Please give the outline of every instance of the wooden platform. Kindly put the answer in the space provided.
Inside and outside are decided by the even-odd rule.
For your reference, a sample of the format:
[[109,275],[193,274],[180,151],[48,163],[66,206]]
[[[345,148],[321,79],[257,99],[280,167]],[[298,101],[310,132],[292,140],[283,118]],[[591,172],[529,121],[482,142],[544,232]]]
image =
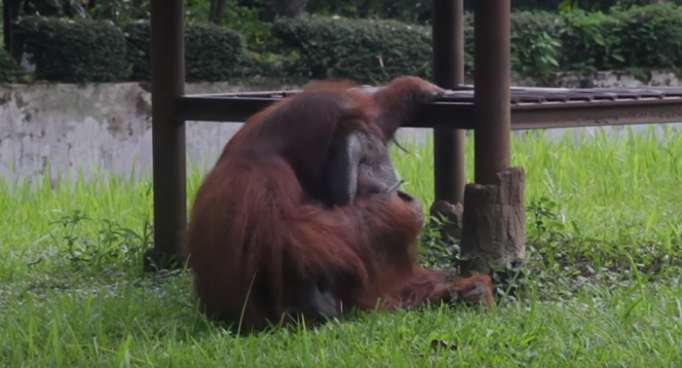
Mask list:
[[[572,127],[682,122],[682,87],[641,88],[634,89],[622,88],[567,89],[552,88],[513,87],[511,100],[512,106],[512,129],[538,129]],[[188,95],[180,98],[177,104],[177,116],[183,120],[242,122],[254,113],[279,100],[300,91],[269,91],[243,93]],[[425,105],[419,121],[406,121],[403,126],[420,127],[448,126],[464,129],[475,129],[474,110],[474,91],[470,87],[458,90],[452,90],[432,103]]]

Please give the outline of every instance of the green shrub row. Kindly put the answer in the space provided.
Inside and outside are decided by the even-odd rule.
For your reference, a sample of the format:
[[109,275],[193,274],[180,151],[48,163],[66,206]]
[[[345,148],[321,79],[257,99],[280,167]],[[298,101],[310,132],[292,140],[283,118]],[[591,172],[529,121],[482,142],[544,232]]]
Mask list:
[[[682,7],[672,4],[639,6],[627,9],[614,9],[609,13],[573,11],[560,14],[541,12],[518,12],[512,16],[512,58],[514,70],[524,75],[541,76],[560,70],[583,71],[637,69],[641,68],[678,69],[682,64]],[[473,41],[467,44],[467,51],[473,50]]]
[[[432,57],[431,31],[429,27],[407,24],[389,20],[352,19],[337,17],[309,16],[296,19],[278,19],[273,26],[273,34],[282,41],[285,48],[296,50],[299,59],[287,73],[312,78],[349,78],[364,82],[374,82],[386,80],[397,75],[410,74],[430,78]],[[467,71],[472,72],[473,28],[473,18],[468,14],[465,20],[466,56]],[[526,13],[526,18],[536,18],[535,13]],[[514,58],[515,65],[520,65],[519,58]]]
[[25,74],[21,67],[17,65],[4,48],[0,48],[0,82],[16,82],[24,80]]
[[[84,19],[53,18],[32,16],[22,18],[17,24],[17,41],[30,62],[35,65],[35,79],[69,82],[101,82],[125,80],[150,80],[150,27],[147,21],[130,23],[118,28],[111,23]],[[242,64],[245,57],[245,50],[241,35],[228,29],[207,25],[187,25],[186,30],[186,65],[187,79],[211,81],[225,80],[243,73]]]
[[23,48],[29,59],[35,66],[35,77],[39,79],[70,82],[89,81],[111,81],[125,79],[128,75],[129,66],[125,61],[126,47],[126,40],[121,31],[111,23],[83,19],[77,20],[32,16],[21,19],[18,23],[16,31],[17,41]]
[[[586,71],[646,68],[677,69],[682,65],[682,7],[672,4],[662,4],[612,10],[609,14],[574,11],[564,13],[534,12],[515,12],[512,16],[512,65],[515,72],[525,76],[546,77],[560,70]],[[329,77],[346,77],[368,82],[387,79],[398,74],[430,75],[431,45],[429,28],[403,24],[392,21],[370,20],[355,20],[313,16],[294,20],[282,19],[274,24],[273,31],[286,45],[300,53],[298,69],[288,71],[316,78]],[[465,55],[467,71],[473,72],[473,17],[468,14],[465,18]]]
[[[430,27],[412,25],[386,20],[357,20],[334,17],[311,16],[297,19],[280,19],[274,23],[273,34],[282,40],[285,46],[295,50],[300,54],[296,69],[288,72],[315,78],[351,78],[365,82],[383,81],[402,74],[410,74],[431,77],[432,47]],[[564,28],[560,15],[543,12],[516,12],[512,18],[512,61],[514,69],[522,75],[537,76],[548,75],[557,69],[561,51],[558,37]],[[473,18],[470,14],[465,17],[465,51],[466,69],[470,74],[473,70],[473,51],[474,45]]]
[[[191,24],[186,26],[185,34],[186,52],[186,79],[193,81],[220,81],[244,74],[245,52],[244,43],[240,34],[231,30],[207,24]],[[125,24],[121,27],[126,38],[128,47],[127,58],[128,63],[132,66],[131,79],[136,80],[150,80],[151,76],[150,57],[150,46],[151,29],[148,21],[139,21]]]
[[[349,78],[370,83],[383,81],[402,74],[413,74],[429,78],[431,74],[431,39],[429,27],[384,20],[352,19],[337,17],[308,16],[294,19],[277,19],[268,31],[268,49],[247,52],[242,37],[236,32],[214,26],[190,24],[186,27],[186,55],[187,79],[213,81],[245,76],[262,75],[279,78]],[[664,4],[613,10],[608,13],[590,13],[575,11],[562,13],[536,12],[515,12],[512,16],[512,62],[514,71],[522,75],[536,77],[550,76],[558,70],[619,70],[631,68],[678,69],[682,62],[682,6]],[[150,76],[149,56],[150,31],[148,22],[132,22],[118,28],[109,23],[86,20],[68,20],[52,18],[26,17],[19,22],[17,33],[24,50],[36,67],[36,78],[59,81],[79,81],[148,80]],[[465,16],[466,59],[468,72],[472,73],[473,33],[473,17]]]
[[429,77],[431,68],[431,40],[430,31],[427,27],[413,25],[387,20],[354,20],[337,17],[310,16],[293,19],[278,19],[273,26],[273,34],[282,40],[284,44],[297,50],[300,56],[296,72],[311,78],[351,78],[365,82],[374,82],[386,80],[401,74],[409,74]]
[[670,4],[637,7],[605,15],[599,13],[571,12],[562,17],[563,28],[558,35],[554,35],[561,43],[561,67],[573,69],[620,69],[629,67],[646,68],[679,68],[682,64],[682,7]]

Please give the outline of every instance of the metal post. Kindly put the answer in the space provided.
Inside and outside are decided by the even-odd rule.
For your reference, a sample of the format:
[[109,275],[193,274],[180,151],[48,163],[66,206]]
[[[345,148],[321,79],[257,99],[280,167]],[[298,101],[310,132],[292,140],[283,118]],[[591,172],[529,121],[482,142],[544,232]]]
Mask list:
[[509,167],[511,152],[511,121],[510,98],[511,75],[510,52],[510,0],[486,0],[476,2],[474,27],[475,37],[475,106],[477,125],[475,132],[475,172],[476,182],[480,184],[497,184],[497,174]]
[[175,109],[177,99],[184,94],[185,71],[184,56],[184,0],[152,0],[151,7],[152,48],[151,53],[152,77],[152,120],[154,211],[154,248],[148,253],[146,266],[165,267],[179,255],[187,224],[186,185],[185,127],[183,121],[176,118]]
[[[433,24],[432,28],[433,46],[433,68],[434,82],[443,88],[452,89],[464,83],[464,51],[463,18],[463,0],[433,0]],[[462,203],[466,179],[465,175],[464,154],[465,137],[464,130],[441,127],[435,127],[434,132],[435,200],[442,200],[452,203]]]

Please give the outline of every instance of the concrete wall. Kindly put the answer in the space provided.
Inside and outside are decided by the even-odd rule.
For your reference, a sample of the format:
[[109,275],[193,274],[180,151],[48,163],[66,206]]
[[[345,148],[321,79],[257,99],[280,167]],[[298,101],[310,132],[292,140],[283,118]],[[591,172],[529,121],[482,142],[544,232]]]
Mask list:
[[[139,83],[92,84],[83,85],[35,83],[28,85],[0,85],[0,176],[13,180],[30,180],[48,173],[51,179],[76,177],[81,171],[87,178],[96,168],[106,173],[137,176],[151,173],[151,110],[150,95],[144,85]],[[187,149],[189,165],[211,166],[226,142],[238,128],[240,124],[203,123],[187,122]],[[564,76],[562,84],[572,86],[584,86],[586,78],[593,86],[622,86],[633,87],[643,84],[631,76],[612,73],[603,73],[588,77]],[[278,85],[237,86],[226,83],[210,84],[189,84],[186,89],[189,93],[247,90],[270,90],[282,88]],[[654,73],[651,85],[678,85],[679,81],[673,73]],[[430,134],[430,130],[401,130],[402,139],[422,140]],[[554,131],[550,135],[557,135],[562,133]]]
[[[0,177],[30,180],[48,172],[53,180],[59,177],[73,178],[81,172],[87,177],[97,168],[103,172],[127,175],[149,174],[151,170],[151,105],[149,92],[140,83],[117,83],[113,84],[89,84],[85,85],[59,84],[0,85]],[[240,124],[201,123],[189,122],[187,129],[188,159],[191,164],[210,165],[228,139],[238,128]],[[195,84],[187,86],[189,92],[233,91],[245,88],[222,84]],[[269,89],[274,87],[260,86],[255,88]]]

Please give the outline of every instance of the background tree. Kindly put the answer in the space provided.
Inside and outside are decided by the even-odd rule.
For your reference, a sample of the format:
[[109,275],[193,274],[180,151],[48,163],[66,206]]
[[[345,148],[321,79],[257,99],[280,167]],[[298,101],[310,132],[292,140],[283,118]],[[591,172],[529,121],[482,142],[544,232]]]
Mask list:
[[272,20],[277,17],[297,17],[301,15],[305,12],[308,0],[268,0],[265,2],[264,17],[265,20]]
[[8,53],[16,59],[17,57],[16,52],[16,48],[14,44],[14,23],[18,17],[21,5],[21,0],[3,0],[3,36],[4,46]]
[[216,24],[221,24],[223,18],[225,13],[226,0],[210,0],[209,17],[209,22]]

